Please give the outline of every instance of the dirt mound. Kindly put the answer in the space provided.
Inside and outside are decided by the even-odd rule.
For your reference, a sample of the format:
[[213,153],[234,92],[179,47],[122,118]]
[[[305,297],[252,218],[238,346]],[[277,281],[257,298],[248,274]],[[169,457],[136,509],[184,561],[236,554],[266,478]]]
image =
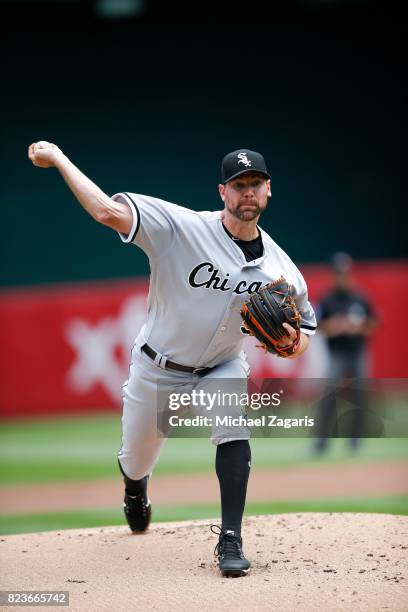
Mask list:
[[406,611],[408,599],[408,517],[383,515],[309,513],[251,517],[244,521],[244,551],[253,564],[250,574],[244,578],[226,579],[221,577],[213,557],[216,537],[208,530],[212,520],[154,524],[146,534],[132,536],[126,527],[115,527],[5,536],[0,539],[1,574],[0,588],[4,590],[67,590],[70,594],[70,611],[134,610],[140,609],[188,611],[194,608],[206,611],[241,609],[249,611],[315,611],[320,608],[330,611],[362,610],[372,612],[383,610]]

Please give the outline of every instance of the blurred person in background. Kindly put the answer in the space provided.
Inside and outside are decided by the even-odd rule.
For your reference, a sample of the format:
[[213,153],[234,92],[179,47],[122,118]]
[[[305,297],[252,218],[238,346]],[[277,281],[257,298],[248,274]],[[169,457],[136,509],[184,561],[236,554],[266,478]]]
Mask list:
[[317,416],[318,431],[322,437],[316,437],[311,454],[321,454],[326,450],[330,437],[338,435],[337,425],[336,394],[343,388],[348,392],[352,407],[348,415],[347,433],[351,451],[357,450],[364,430],[364,416],[367,400],[363,379],[368,378],[368,361],[367,340],[375,330],[377,322],[372,306],[368,299],[353,287],[352,275],[353,261],[349,254],[342,252],[336,252],[331,259],[331,266],[333,277],[333,286],[321,300],[318,306],[319,331],[325,336],[328,350],[328,365],[327,378],[331,381],[318,407]]

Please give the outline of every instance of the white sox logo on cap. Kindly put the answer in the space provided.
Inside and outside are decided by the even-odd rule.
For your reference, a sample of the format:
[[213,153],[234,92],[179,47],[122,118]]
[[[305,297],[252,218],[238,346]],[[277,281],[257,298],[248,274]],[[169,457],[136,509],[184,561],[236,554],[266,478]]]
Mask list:
[[244,152],[242,152],[237,155],[238,159],[238,163],[242,163],[243,164],[247,167],[249,167],[253,164],[252,163],[247,157],[247,154]]
[[223,158],[221,168],[221,179],[223,184],[242,174],[249,172],[257,172],[263,174],[268,180],[270,176],[263,157],[260,153],[247,149],[242,149],[242,148],[229,153]]

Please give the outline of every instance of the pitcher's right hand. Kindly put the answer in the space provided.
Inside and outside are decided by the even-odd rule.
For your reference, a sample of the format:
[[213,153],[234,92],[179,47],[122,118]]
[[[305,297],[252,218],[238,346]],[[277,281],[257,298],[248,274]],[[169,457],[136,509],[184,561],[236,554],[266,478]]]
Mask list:
[[62,152],[55,144],[44,141],[38,141],[30,145],[28,149],[28,157],[36,167],[47,168],[56,166],[58,159],[63,156]]

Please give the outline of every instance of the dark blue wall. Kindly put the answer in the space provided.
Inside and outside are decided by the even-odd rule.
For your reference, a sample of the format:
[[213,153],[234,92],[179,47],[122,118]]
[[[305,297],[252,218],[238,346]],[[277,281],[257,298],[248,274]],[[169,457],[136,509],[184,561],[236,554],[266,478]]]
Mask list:
[[[15,14],[9,15],[5,73],[1,120],[2,128],[1,181],[3,286],[147,274],[147,258],[135,248],[123,246],[112,231],[98,225],[83,212],[55,170],[35,169],[26,158],[26,146],[40,138],[56,142],[80,168],[109,194],[123,190],[150,194],[197,209],[214,209],[221,206],[217,191],[221,158],[229,151],[243,146],[263,152],[272,173],[273,198],[260,223],[296,262],[323,261],[336,249],[347,249],[357,258],[401,257],[406,253],[403,211],[405,206],[406,130],[403,111],[403,34],[397,20],[364,28],[364,21],[339,23],[313,19],[292,23],[289,18],[275,25],[263,24],[261,16],[252,14],[235,23],[165,26],[148,16],[140,22],[97,23],[89,16],[82,21],[72,6],[42,23],[39,15],[21,7],[19,28]],[[29,27],[31,19],[37,19],[40,28]]]

